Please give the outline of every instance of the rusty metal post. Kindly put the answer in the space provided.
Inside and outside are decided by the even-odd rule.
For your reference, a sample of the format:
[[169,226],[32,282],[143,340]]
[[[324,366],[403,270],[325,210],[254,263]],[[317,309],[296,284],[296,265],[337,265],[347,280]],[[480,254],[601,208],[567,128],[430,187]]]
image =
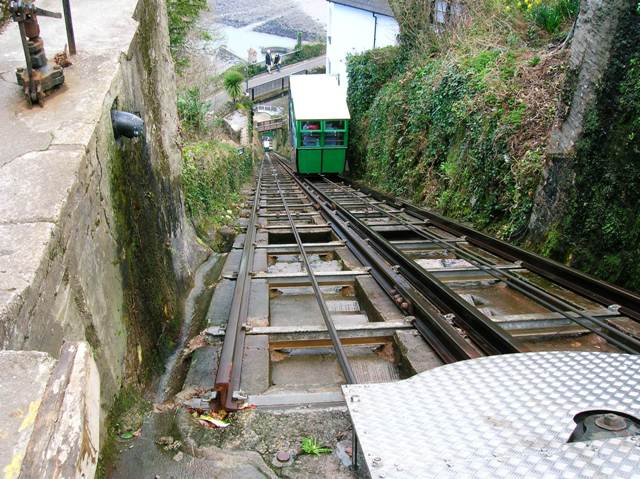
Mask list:
[[77,51],[76,48],[72,17],[71,13],[70,0],[62,0],[67,37],[68,46],[70,55],[76,55]]

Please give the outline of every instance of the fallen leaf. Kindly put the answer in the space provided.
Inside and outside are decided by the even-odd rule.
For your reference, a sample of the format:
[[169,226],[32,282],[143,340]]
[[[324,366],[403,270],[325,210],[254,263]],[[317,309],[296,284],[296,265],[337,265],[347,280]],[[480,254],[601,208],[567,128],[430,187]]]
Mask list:
[[198,418],[201,423],[204,422],[208,424],[212,425],[218,428],[225,428],[229,426],[230,424],[220,419],[207,415],[202,415]]

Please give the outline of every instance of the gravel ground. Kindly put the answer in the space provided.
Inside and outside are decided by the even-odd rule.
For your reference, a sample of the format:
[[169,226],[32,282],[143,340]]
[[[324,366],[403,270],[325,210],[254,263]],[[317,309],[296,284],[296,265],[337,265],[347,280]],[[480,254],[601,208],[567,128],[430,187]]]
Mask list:
[[324,41],[326,33],[326,29],[302,11],[296,9],[278,18],[273,19],[261,25],[257,26],[254,30],[259,32],[292,38],[297,38],[297,32],[302,32],[302,37],[304,41]]
[[[291,478],[310,478],[353,479],[359,476],[343,465],[336,454],[340,442],[350,444],[351,436],[351,424],[346,410],[341,408],[326,410],[303,409],[298,411],[279,412],[275,411],[247,411],[236,414],[231,421],[232,425],[226,429],[205,429],[198,425],[185,413],[179,412],[176,419],[182,442],[186,446],[195,450],[216,448],[225,451],[251,451],[260,455],[267,466],[272,467],[275,454],[280,451],[290,452],[294,458],[291,464],[285,467],[274,469],[280,477]],[[323,446],[329,447],[334,452],[317,456],[300,454],[300,445],[303,437],[314,437]]]
[[327,13],[327,5],[325,0],[253,0],[249,1],[225,0],[211,0],[211,10],[215,13],[218,22],[237,28],[256,24],[255,31],[293,38],[295,38],[298,31],[302,31],[304,40],[316,40],[324,37],[326,31]]

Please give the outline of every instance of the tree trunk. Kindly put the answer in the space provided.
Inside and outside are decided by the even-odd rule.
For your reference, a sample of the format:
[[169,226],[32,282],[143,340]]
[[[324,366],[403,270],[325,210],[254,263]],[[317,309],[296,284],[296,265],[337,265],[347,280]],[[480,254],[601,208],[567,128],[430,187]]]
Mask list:
[[602,80],[610,63],[611,53],[615,50],[618,31],[624,17],[634,14],[634,0],[582,0],[581,6],[574,33],[564,87],[560,97],[556,123],[551,132],[548,149],[548,160],[543,176],[543,180],[537,192],[529,227],[531,241],[536,242],[541,241],[549,229],[558,223],[565,213],[575,176],[573,168],[577,142],[581,139],[589,113],[597,102]]

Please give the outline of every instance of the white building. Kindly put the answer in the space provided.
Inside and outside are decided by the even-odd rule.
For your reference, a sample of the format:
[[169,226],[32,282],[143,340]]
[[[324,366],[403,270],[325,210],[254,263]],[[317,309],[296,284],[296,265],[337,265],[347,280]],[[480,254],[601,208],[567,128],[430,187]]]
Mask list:
[[349,53],[361,53],[368,50],[398,44],[399,26],[387,1],[383,0],[329,0],[329,18],[327,30],[327,59],[326,70],[328,74],[336,75],[341,85],[346,89],[347,83],[346,58]]

